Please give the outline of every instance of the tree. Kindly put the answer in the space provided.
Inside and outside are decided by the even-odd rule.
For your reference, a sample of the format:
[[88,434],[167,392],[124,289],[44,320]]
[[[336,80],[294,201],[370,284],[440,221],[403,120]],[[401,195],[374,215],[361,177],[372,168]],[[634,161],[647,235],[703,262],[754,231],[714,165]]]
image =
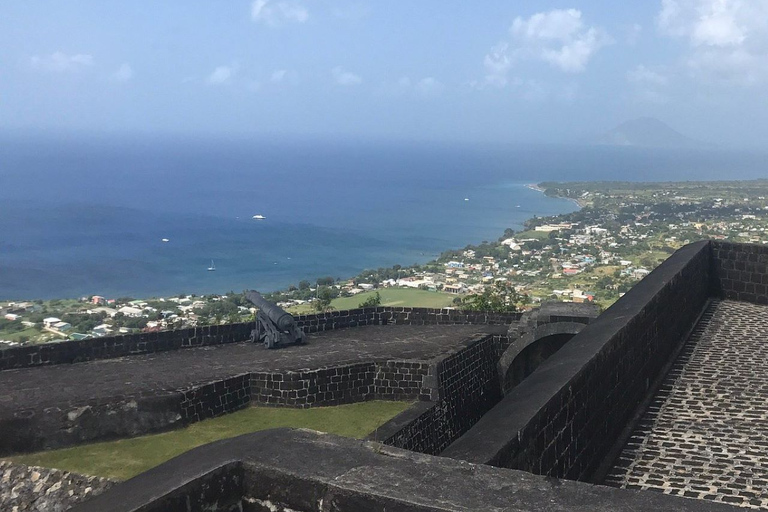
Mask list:
[[505,282],[498,281],[494,285],[487,288],[480,294],[469,295],[463,299],[461,305],[462,309],[470,311],[517,312],[517,302],[521,299],[512,285]]
[[302,291],[307,290],[310,288],[310,282],[307,280],[301,280],[298,285],[298,289]]
[[335,282],[334,278],[329,276],[328,277],[324,277],[318,278],[316,282],[318,286],[332,286]]
[[323,312],[328,311],[331,307],[332,294],[330,289],[327,287],[318,289],[317,297],[314,302],[314,306],[315,310],[319,312]]
[[359,308],[371,307],[375,307],[381,305],[381,298],[378,290],[375,294],[370,296],[364,301],[359,304]]

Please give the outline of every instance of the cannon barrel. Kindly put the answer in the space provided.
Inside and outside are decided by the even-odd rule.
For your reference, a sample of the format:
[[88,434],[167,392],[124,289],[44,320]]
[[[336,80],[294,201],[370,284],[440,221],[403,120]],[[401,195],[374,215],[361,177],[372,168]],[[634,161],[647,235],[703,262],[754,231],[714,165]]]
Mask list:
[[294,323],[294,320],[292,316],[280,307],[268,301],[258,292],[254,290],[250,290],[245,292],[245,297],[257,307],[258,307],[260,311],[268,317],[280,331],[288,331]]

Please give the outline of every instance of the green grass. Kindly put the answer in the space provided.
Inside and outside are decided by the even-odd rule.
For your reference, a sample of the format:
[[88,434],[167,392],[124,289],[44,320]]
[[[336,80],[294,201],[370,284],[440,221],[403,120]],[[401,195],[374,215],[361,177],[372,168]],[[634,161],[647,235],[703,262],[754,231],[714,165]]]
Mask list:
[[125,480],[198,446],[218,440],[267,429],[282,427],[299,427],[337,434],[345,437],[362,438],[393,417],[407,408],[411,404],[403,402],[370,401],[361,403],[331,407],[300,409],[253,407],[217,418],[203,421],[176,431],[108,442],[96,443],[69,448],[16,456],[8,459],[23,464],[61,469],[83,474]]
[[519,240],[526,239],[535,239],[544,241],[549,239],[550,232],[542,231],[528,230],[530,231],[526,231],[515,233],[514,238]]
[[[400,306],[434,308],[441,308],[451,306],[455,295],[439,292],[433,292],[419,289],[399,288],[386,288],[377,290],[380,294],[382,306]],[[345,297],[336,299],[332,302],[332,306],[338,310],[351,309],[357,308],[363,302],[368,298],[375,295],[376,291],[370,291],[361,293],[352,297]]]
[[26,337],[28,339],[33,339],[40,335],[42,332],[34,327],[30,327],[19,331],[14,332],[10,332],[4,331],[0,333],[0,339],[18,342],[22,337]]
[[[452,301],[457,296],[446,293],[406,288],[383,288],[378,290],[382,306],[398,306],[413,307],[440,308],[452,306]],[[343,297],[332,300],[331,306],[336,310],[345,310],[358,308],[367,298],[375,295],[376,291],[362,292],[352,297]],[[305,314],[314,312],[312,305],[308,304],[287,309],[291,314]]]

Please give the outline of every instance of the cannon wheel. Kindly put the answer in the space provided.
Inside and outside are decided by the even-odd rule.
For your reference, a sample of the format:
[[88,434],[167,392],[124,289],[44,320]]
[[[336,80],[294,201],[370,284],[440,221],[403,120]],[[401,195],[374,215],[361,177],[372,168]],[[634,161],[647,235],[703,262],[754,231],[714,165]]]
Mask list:
[[273,349],[275,345],[275,341],[272,336],[270,336],[268,332],[264,340],[264,346],[268,349]]

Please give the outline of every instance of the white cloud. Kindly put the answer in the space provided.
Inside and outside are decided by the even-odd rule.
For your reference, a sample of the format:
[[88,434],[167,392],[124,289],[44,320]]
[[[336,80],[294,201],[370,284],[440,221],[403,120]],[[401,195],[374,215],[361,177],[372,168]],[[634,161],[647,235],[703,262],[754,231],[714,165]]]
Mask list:
[[637,66],[633,69],[627,72],[626,77],[629,82],[634,83],[657,85],[666,85],[668,81],[667,77],[657,72],[652,70],[641,64]]
[[68,55],[59,51],[47,56],[33,56],[30,60],[30,64],[33,68],[47,71],[60,72],[73,71],[92,66],[94,61],[92,55],[82,54]]
[[508,83],[507,74],[512,65],[512,59],[508,53],[509,47],[509,43],[503,42],[495,46],[491,50],[484,58],[483,63],[486,73],[484,80],[480,85],[482,86],[505,87]]
[[332,73],[335,81],[338,85],[345,86],[354,86],[358,85],[362,83],[362,78],[358,75],[352,72],[344,70],[342,67],[338,66],[332,69]]
[[111,75],[111,79],[118,82],[126,82],[132,79],[134,73],[131,67],[128,63],[124,63]]
[[575,73],[584,71],[589,61],[596,52],[605,45],[609,44],[613,41],[602,29],[585,25],[580,11],[575,9],[561,10],[557,9],[535,14],[526,20],[520,17],[515,19],[510,30],[515,47],[513,55],[543,60],[565,72]]
[[272,26],[277,26],[286,23],[303,23],[307,21],[309,17],[309,11],[298,2],[290,1],[254,0],[251,6],[251,16],[254,21],[258,22],[262,22]]
[[543,61],[564,72],[571,73],[583,72],[591,59],[601,48],[614,42],[602,28],[586,25],[579,10],[573,9],[562,10],[556,9],[535,14],[527,18],[519,17],[515,18],[509,30],[509,39],[501,41],[486,54],[483,60],[485,74],[482,80],[471,81],[470,85],[475,89],[502,88],[515,83],[509,79],[509,72],[517,62],[524,60]]
[[686,39],[690,45],[686,59],[689,69],[695,75],[714,80],[745,84],[753,84],[768,78],[768,61],[765,57],[768,52],[768,0],[663,0],[656,21],[661,32],[670,36]]
[[207,83],[213,85],[221,85],[229,83],[233,77],[237,70],[232,66],[217,66],[214,70],[207,78]]

